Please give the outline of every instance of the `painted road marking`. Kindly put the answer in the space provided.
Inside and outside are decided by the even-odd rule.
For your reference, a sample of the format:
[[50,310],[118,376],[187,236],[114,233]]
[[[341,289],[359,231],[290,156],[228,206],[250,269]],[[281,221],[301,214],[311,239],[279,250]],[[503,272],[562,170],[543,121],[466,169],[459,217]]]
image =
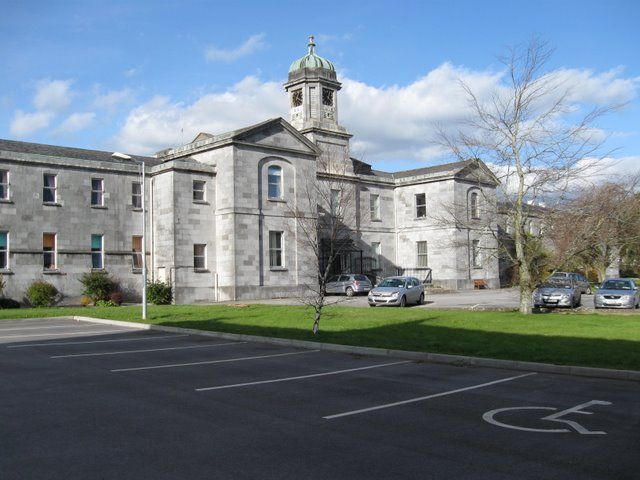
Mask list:
[[380,405],[362,409],[325,416],[323,418],[328,420],[365,413],[378,410],[399,406],[422,401],[454,394],[490,386],[530,376],[537,374],[534,372],[506,378],[485,383],[448,391],[392,403]]
[[219,360],[196,362],[177,364],[167,364],[151,366],[116,369],[110,371],[112,372],[120,372],[135,371],[156,369],[171,368],[202,365],[224,363],[249,360],[269,358],[288,356],[319,352],[321,350],[310,350],[306,351],[302,351],[268,355],[235,358]]
[[[27,330],[48,329],[71,328],[77,327],[77,324],[70,324],[66,325],[46,326],[32,326],[20,327],[4,328],[0,328],[0,333],[2,332],[18,330]],[[88,324],[87,327],[96,327],[102,325],[96,324]]]
[[25,338],[32,337],[55,336],[85,335],[90,335],[106,333],[118,333],[122,332],[137,331],[135,330],[117,330],[94,331],[78,332],[58,333],[34,334],[4,336],[0,337],[0,339]]
[[160,348],[146,349],[122,351],[108,352],[85,353],[50,356],[51,359],[62,358],[82,357],[99,356],[112,355],[127,354],[142,353],[175,350],[207,348],[211,348],[220,346],[245,344],[249,342],[233,342],[214,344],[188,346],[174,347]]
[[[574,421],[561,418],[570,414],[581,414],[590,415],[594,413],[582,410],[592,405],[612,405],[607,401],[593,400],[541,418],[541,420],[564,423],[568,425],[580,434],[587,435],[606,435],[605,431],[591,431]],[[510,407],[497,409],[486,412],[482,418],[489,423],[500,427],[517,430],[540,433],[569,433],[572,431],[566,428],[558,429],[546,429],[523,427],[502,422],[495,419],[495,416],[503,412],[509,411],[526,410],[548,410],[555,411],[558,409],[554,407],[525,406],[523,407]]]
[[177,335],[168,335],[146,336],[142,338],[113,339],[105,340],[81,341],[65,342],[43,343],[38,343],[15,345],[10,345],[5,348],[22,348],[42,346],[51,346],[72,345],[89,344],[100,343],[123,342],[139,341],[168,339],[172,338],[185,337],[190,336],[187,334],[181,334]]
[[400,361],[391,363],[373,365],[369,366],[340,370],[322,373],[313,374],[282,378],[260,381],[225,385],[209,387],[196,388],[195,390],[200,392],[233,388],[248,386],[258,385],[291,381],[311,378],[334,375],[352,372],[403,364],[412,363],[411,361]]

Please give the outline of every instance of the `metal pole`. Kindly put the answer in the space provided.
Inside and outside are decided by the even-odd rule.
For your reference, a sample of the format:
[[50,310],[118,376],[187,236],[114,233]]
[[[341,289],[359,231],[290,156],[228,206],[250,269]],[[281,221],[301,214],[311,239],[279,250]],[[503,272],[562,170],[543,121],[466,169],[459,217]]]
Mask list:
[[142,192],[142,279],[143,283],[142,288],[142,319],[147,320],[147,297],[146,293],[147,287],[147,271],[146,248],[146,202],[145,167],[144,162],[141,162]]

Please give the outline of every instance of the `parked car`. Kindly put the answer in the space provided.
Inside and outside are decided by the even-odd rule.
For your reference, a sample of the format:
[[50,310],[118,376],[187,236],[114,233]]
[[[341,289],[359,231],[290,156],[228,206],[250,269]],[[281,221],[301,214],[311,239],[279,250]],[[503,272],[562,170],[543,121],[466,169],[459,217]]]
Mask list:
[[597,291],[594,297],[594,306],[596,309],[601,308],[640,308],[640,290],[633,279],[628,278],[606,279]]
[[372,288],[372,283],[365,275],[359,274],[342,274],[330,278],[326,285],[326,292],[330,294],[345,294],[348,296],[352,296],[359,293],[368,293]]
[[554,272],[548,279],[559,278],[564,278],[569,277],[573,279],[580,286],[582,294],[592,294],[591,285],[584,275],[579,273],[561,272]]
[[581,288],[571,276],[564,277],[551,277],[539,286],[533,293],[533,299],[534,307],[541,308],[567,307],[574,308],[581,305]]
[[381,306],[397,306],[404,307],[411,302],[419,305],[424,302],[424,286],[416,277],[407,277],[397,276],[383,279],[379,284],[369,292],[368,301],[370,307]]

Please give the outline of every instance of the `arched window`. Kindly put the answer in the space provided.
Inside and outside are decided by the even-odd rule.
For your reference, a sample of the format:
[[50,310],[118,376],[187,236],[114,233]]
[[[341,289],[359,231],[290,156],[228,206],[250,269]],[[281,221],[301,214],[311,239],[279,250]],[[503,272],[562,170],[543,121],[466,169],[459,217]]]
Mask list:
[[273,165],[268,167],[268,198],[273,199],[282,199],[282,168],[278,166]]
[[477,192],[472,192],[470,196],[470,215],[472,219],[478,219],[480,218],[479,211],[479,196]]

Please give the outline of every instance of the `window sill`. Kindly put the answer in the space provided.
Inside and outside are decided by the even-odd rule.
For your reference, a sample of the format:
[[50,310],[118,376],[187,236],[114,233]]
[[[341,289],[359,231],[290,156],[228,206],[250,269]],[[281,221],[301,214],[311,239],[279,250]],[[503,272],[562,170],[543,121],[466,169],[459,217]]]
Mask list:
[[285,267],[270,267],[270,271],[275,271],[282,272],[287,271],[289,270]]
[[60,203],[56,202],[43,202],[43,206],[59,207],[63,206]]
[[267,199],[269,202],[278,203],[286,203],[288,202],[284,199],[280,198],[269,198]]
[[90,205],[90,208],[95,209],[101,209],[105,210],[109,208],[103,205]]
[[382,223],[382,220],[379,218],[375,218],[370,220],[372,221],[370,222],[375,223]]
[[0,204],[14,204],[13,200],[9,199],[0,199]]
[[475,265],[472,268],[475,270],[482,270],[483,268],[483,266]]
[[132,211],[135,212],[141,212],[144,210],[140,207],[132,207]]
[[142,269],[140,268],[133,268],[132,271],[133,274],[142,274]]
[[210,273],[210,270],[205,268],[194,268],[194,273]]
[[427,220],[427,217],[425,216],[423,217],[414,217],[413,221],[423,221]]
[[204,205],[209,205],[209,202],[205,200],[193,200],[192,202],[193,204]]
[[14,272],[12,270],[8,269],[0,269],[0,275],[14,275]]
[[46,269],[41,272],[45,275],[65,275],[64,273],[57,269],[52,269],[48,270]]
[[91,272],[94,273],[106,273],[106,269],[104,268],[91,268]]

